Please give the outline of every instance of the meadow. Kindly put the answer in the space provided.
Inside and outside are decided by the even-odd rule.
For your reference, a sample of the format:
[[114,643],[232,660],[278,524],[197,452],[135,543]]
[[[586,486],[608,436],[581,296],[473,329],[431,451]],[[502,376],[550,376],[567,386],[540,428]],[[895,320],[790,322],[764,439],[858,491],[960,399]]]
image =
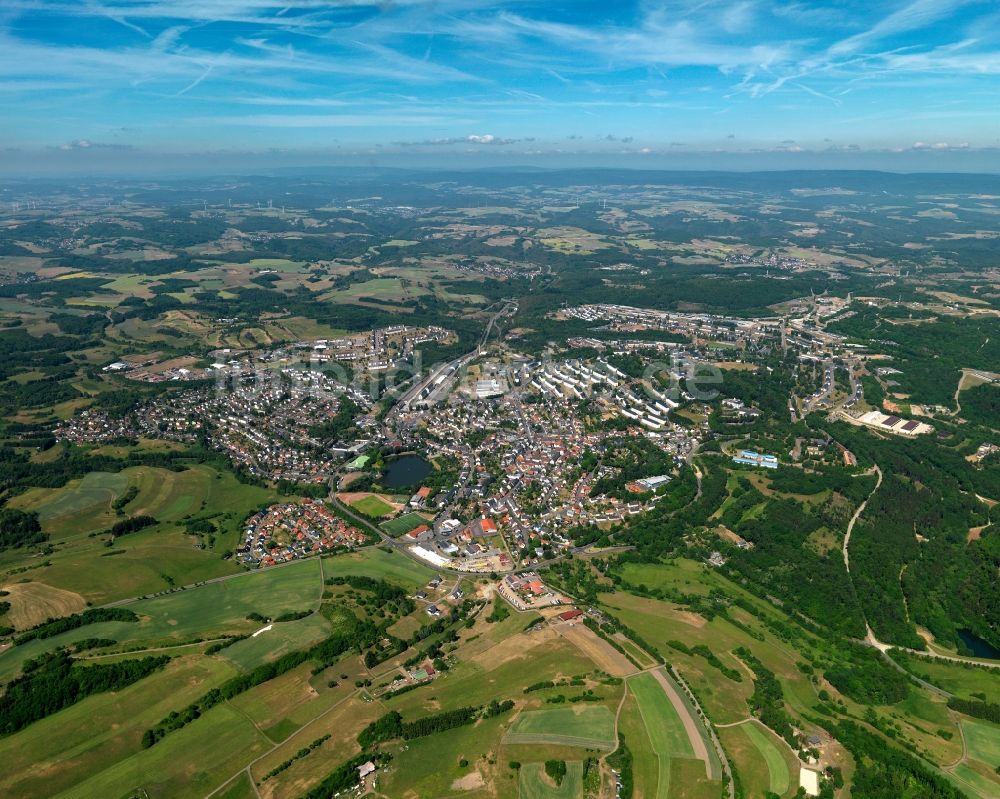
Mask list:
[[568,761],[566,765],[566,773],[559,787],[554,786],[545,773],[543,763],[525,763],[520,770],[519,779],[520,795],[521,799],[575,799],[582,796],[583,790],[583,764],[579,761]]
[[695,753],[682,721],[663,689],[652,673],[646,672],[628,679],[629,690],[634,695],[658,766],[656,796],[671,796],[671,782],[676,765],[675,761],[690,760],[697,764],[698,770],[692,765],[691,770],[699,782],[707,782],[704,762],[695,759]]
[[608,707],[581,703],[576,706],[527,711],[518,716],[505,739],[506,744],[552,744],[609,750],[615,748],[614,717]]
[[323,558],[323,569],[326,578],[351,574],[368,577],[385,579],[398,583],[401,587],[414,590],[427,584],[436,574],[432,569],[396,551],[390,551],[377,547],[369,547],[361,551]]
[[[0,583],[29,580],[73,592],[96,605],[153,593],[241,571],[235,562],[220,557],[224,550],[235,548],[243,521],[252,511],[278,498],[272,490],[239,483],[232,474],[200,464],[179,472],[146,466],[128,468],[117,474],[92,473],[59,489],[32,489],[13,499],[10,505],[25,510],[39,510],[43,531],[49,534],[54,548],[41,563],[20,550],[0,554]],[[116,540],[113,547],[106,546],[106,538],[96,535],[127,516],[152,515],[160,524]],[[196,548],[198,541],[183,530],[183,521],[189,516],[208,520],[216,529],[211,547]],[[117,515],[111,503],[133,486],[139,494]],[[21,569],[32,567],[26,575]]]
[[288,565],[258,572],[240,574],[231,578],[121,605],[133,611],[141,618],[138,622],[102,622],[81,627],[47,639],[33,640],[0,653],[0,679],[8,679],[17,673],[26,658],[90,637],[110,638],[122,645],[167,645],[234,634],[253,632],[263,625],[246,618],[252,612],[268,617],[317,608],[322,588],[318,559],[293,562]]

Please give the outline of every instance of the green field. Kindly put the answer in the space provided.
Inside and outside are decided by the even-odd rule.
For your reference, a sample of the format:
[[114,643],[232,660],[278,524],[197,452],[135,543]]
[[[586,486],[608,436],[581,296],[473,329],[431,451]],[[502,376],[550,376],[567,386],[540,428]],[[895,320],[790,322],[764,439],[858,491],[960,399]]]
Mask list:
[[436,574],[433,570],[405,555],[394,551],[390,553],[380,548],[370,547],[361,551],[323,559],[323,569],[327,578],[335,576],[356,575],[386,579],[397,583],[402,587],[414,590],[427,584]]
[[629,679],[628,685],[636,699],[650,742],[659,762],[657,796],[669,797],[670,773],[670,760],[677,758],[694,758],[694,752],[681,720],[662,687],[651,673],[644,673]]
[[117,520],[110,503],[125,492],[129,485],[129,477],[124,473],[91,472],[59,489],[32,489],[13,499],[9,505],[25,510],[37,510],[44,531],[55,536],[88,532],[108,527]]
[[[140,784],[143,771],[127,771],[122,761],[139,751],[139,740],[143,732],[170,712],[183,706],[238,672],[222,659],[194,656],[175,659],[164,669],[118,692],[97,694],[34,724],[16,735],[0,739],[0,751],[5,767],[0,777],[0,795],[22,799],[45,799],[73,789],[93,774],[117,771],[135,781],[116,792],[82,794],[90,796],[126,796],[125,791]],[[205,752],[213,749],[211,742],[207,742]],[[169,791],[160,795],[176,795]]]
[[615,749],[614,714],[606,707],[581,704],[573,707],[563,707],[523,712],[515,721],[505,739],[506,744],[551,744],[609,750]]
[[394,537],[400,536],[424,524],[428,524],[428,520],[417,512],[410,512],[396,518],[382,522],[380,526],[385,532]]
[[[395,754],[389,774],[380,777],[379,793],[391,797],[443,797],[464,793],[455,786],[455,782],[477,771],[483,772],[490,765],[484,755],[495,751],[507,719],[495,717],[472,726],[449,730],[409,741],[404,750]],[[464,758],[469,764],[463,767],[459,762]]]
[[379,518],[385,516],[394,512],[394,508],[390,505],[376,496],[370,495],[358,500],[351,504],[352,508],[366,516],[373,518]]
[[[144,466],[125,469],[119,474],[91,473],[77,483],[54,489],[31,489],[15,499],[15,507],[41,510],[50,506],[77,509],[44,520],[43,529],[57,546],[40,568],[32,569],[26,578],[77,593],[96,605],[157,592],[241,571],[235,561],[222,559],[223,550],[235,548],[243,521],[250,511],[276,498],[272,490],[239,483],[231,473],[218,471],[206,466],[195,466],[180,472]],[[127,516],[148,514],[161,523],[117,540],[112,550],[105,546],[106,538],[86,535],[106,529],[121,518],[111,508],[115,488],[125,489],[122,480],[140,492],[124,511]],[[181,522],[188,517],[208,519],[216,529],[213,547],[195,548],[196,541],[184,531]],[[21,549],[0,553],[0,570],[35,565],[38,561]]]
[[[22,660],[87,637],[107,637],[122,642],[154,642],[186,640],[196,637],[211,638],[225,634],[252,632],[261,625],[246,619],[251,611],[268,616],[318,607],[320,597],[319,560],[310,559],[271,569],[237,576],[233,578],[124,605],[140,616],[140,622],[104,622],[85,626],[48,639],[31,641],[0,653],[0,679],[6,680],[18,672]],[[258,646],[266,647],[262,640]]]
[[1000,762],[1000,726],[983,721],[975,721],[964,718],[961,722],[967,745],[969,757],[980,761],[995,768]]
[[202,797],[214,790],[234,774],[250,759],[267,751],[273,745],[250,721],[226,705],[220,705],[213,708],[195,722],[169,736],[152,748],[138,751],[110,767],[96,773],[57,795],[63,799],[90,799],[97,796],[127,797],[135,788],[142,787],[152,796],[168,796],[180,799]]
[[286,653],[303,649],[329,636],[332,628],[330,622],[321,614],[314,614],[305,618],[293,621],[273,624],[272,628],[253,637],[238,642],[227,648],[221,653],[230,661],[245,670],[250,670],[263,663],[272,661]]
[[769,776],[771,792],[782,795],[789,790],[790,777],[788,768],[785,758],[774,742],[770,734],[763,731],[753,722],[749,722],[737,728],[744,733],[758,751],[765,762]]
[[579,761],[567,761],[566,766],[566,774],[560,786],[556,787],[548,780],[542,763],[525,763],[520,770],[519,781],[520,799],[576,799],[583,796],[583,764]]

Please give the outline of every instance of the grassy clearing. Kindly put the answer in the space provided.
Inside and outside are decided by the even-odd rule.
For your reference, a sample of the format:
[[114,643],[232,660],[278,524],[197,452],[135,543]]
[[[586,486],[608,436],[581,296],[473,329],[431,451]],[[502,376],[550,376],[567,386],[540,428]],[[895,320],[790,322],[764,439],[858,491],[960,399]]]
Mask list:
[[428,524],[428,520],[417,512],[410,512],[396,518],[381,523],[380,526],[385,532],[394,537],[402,535],[424,524]]
[[520,799],[575,799],[582,796],[583,788],[582,780],[583,774],[583,764],[579,761],[571,761],[566,763],[566,774],[560,786],[555,786],[545,773],[544,765],[540,763],[527,763],[522,766],[519,777]]
[[611,750],[615,747],[614,716],[608,708],[602,705],[586,705],[582,704],[572,707],[562,707],[523,712],[515,721],[504,742],[515,744],[547,743],[596,749]]

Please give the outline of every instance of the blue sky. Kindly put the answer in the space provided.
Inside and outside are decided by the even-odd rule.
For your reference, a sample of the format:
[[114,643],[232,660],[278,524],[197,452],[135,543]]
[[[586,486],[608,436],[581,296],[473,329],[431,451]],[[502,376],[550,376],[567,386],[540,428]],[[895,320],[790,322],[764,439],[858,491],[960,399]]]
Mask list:
[[386,0],[382,3],[248,0],[3,0],[0,9],[0,170],[129,164],[266,164],[378,162],[388,164],[605,164],[645,166],[887,166],[1000,170],[1000,6],[996,0],[828,0],[710,0],[682,2],[509,2]]

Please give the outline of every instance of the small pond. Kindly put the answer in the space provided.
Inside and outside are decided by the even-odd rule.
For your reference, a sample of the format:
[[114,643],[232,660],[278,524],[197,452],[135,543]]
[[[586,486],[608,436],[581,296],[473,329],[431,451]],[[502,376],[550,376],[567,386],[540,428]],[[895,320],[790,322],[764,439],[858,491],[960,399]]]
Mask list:
[[432,466],[426,459],[413,455],[405,455],[397,459],[389,462],[385,466],[383,478],[381,482],[386,489],[393,489],[418,486],[423,479],[433,470]]
[[1000,659],[1000,651],[987,641],[981,638],[968,630],[958,630],[958,636],[975,657],[987,659]]

